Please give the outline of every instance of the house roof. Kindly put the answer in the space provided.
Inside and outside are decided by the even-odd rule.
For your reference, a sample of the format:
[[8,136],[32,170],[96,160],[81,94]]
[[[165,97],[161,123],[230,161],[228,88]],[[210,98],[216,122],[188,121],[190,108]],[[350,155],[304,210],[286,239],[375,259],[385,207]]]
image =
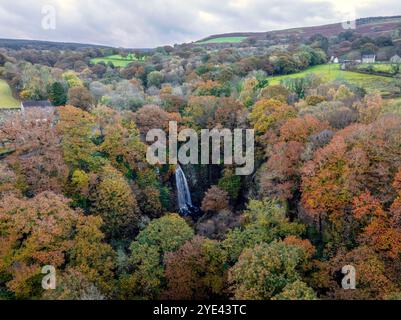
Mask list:
[[22,106],[25,108],[31,108],[35,107],[40,108],[53,107],[53,105],[48,100],[44,100],[42,101],[24,101],[22,102]]
[[370,55],[363,55],[362,58],[374,58],[377,56],[373,54],[368,54]]

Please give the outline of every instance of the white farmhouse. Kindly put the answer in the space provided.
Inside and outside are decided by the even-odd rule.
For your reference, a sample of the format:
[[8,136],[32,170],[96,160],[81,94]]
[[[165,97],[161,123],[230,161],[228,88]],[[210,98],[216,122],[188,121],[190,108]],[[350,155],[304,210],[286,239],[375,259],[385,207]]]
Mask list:
[[401,57],[397,55],[393,55],[395,56],[391,57],[390,61],[391,63],[395,63],[397,64],[401,63]]
[[362,58],[362,63],[375,63],[376,61],[376,55],[372,54],[368,54],[370,55],[363,55]]

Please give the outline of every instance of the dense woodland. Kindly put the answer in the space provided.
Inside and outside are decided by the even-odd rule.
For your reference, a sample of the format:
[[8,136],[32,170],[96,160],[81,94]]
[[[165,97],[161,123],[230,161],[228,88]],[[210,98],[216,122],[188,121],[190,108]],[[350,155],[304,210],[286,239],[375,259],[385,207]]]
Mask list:
[[[162,47],[145,53],[145,61],[132,62],[125,68],[116,68],[111,64],[91,64],[90,59],[114,54],[127,54],[125,50],[109,48],[36,48],[32,46],[0,48],[0,77],[9,83],[16,97],[22,100],[50,100],[57,108],[51,110],[37,109],[0,114],[0,224],[0,299],[339,299],[401,299],[401,104],[344,81],[326,82],[317,76],[287,80],[278,85],[269,85],[268,76],[291,74],[328,61],[332,55],[380,54],[382,61],[401,53],[400,26],[389,35],[371,38],[349,31],[330,38],[317,34],[303,41],[269,39],[269,45],[251,38],[243,43],[214,46],[188,44]],[[251,176],[235,176],[234,167],[219,165],[184,165],[194,202],[201,210],[196,217],[178,215],[173,165],[153,166],[146,161],[146,132],[153,128],[167,128],[171,120],[178,121],[180,128],[254,128],[256,136],[255,171]],[[57,271],[57,290],[43,291],[41,267],[53,264]],[[341,267],[353,264],[357,273],[357,290],[342,290]],[[394,97],[401,93],[401,78],[393,77]]]

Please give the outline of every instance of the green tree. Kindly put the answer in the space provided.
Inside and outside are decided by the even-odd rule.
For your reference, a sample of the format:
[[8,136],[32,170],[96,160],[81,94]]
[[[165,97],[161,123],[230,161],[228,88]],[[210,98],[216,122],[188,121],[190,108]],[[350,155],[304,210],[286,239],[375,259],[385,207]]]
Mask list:
[[118,298],[125,299],[154,299],[158,298],[161,292],[164,279],[164,269],[161,260],[161,256],[157,246],[146,244],[139,244],[135,241],[131,246],[131,254],[128,262],[131,267],[129,273],[126,272],[122,274],[119,280],[119,289]]
[[189,227],[185,220],[177,214],[169,214],[158,219],[153,220],[145,229],[140,232],[136,240],[137,244],[148,244],[157,247],[160,253],[171,252],[176,250],[186,241],[192,238],[194,235],[193,229]]
[[66,104],[67,100],[67,95],[65,90],[63,86],[60,82],[55,82],[50,86],[49,90],[48,95],[49,93],[49,98],[53,105],[57,106],[61,106]]
[[299,280],[297,280],[292,283],[286,285],[281,293],[273,297],[272,300],[317,300],[317,297],[315,292],[303,282]]
[[294,93],[299,97],[297,98],[303,99],[305,96],[306,91],[309,85],[309,84],[306,78],[288,78],[282,80],[281,84],[289,90]]
[[162,73],[158,71],[153,71],[149,73],[147,77],[147,83],[148,87],[153,86],[160,87],[162,82],[163,82],[164,77]]
[[235,263],[243,250],[246,248],[253,248],[256,244],[265,243],[269,243],[277,239],[282,239],[287,236],[300,236],[305,232],[305,228],[302,224],[294,222],[290,222],[286,215],[286,209],[277,201],[265,200],[261,201],[255,200],[251,200],[243,215],[243,223],[242,227],[231,230],[223,242],[223,245],[228,254],[230,263]]
[[245,249],[238,261],[229,271],[229,280],[234,291],[234,299],[241,299],[264,300],[270,299],[283,291],[286,286],[292,283],[300,278],[297,268],[299,267],[302,261],[302,249],[296,246],[288,245],[283,242],[274,242],[270,244],[265,243],[257,245],[251,249]]
[[235,175],[232,171],[227,170],[222,178],[219,179],[218,183],[218,187],[222,190],[226,191],[229,195],[231,200],[234,202],[237,200],[241,186],[241,180],[240,176]]
[[130,267],[129,272],[125,272],[120,279],[121,291],[120,298],[130,299],[139,297],[143,299],[154,299],[158,298],[163,288],[163,283],[165,282],[163,261],[165,253],[175,251],[194,236],[194,232],[178,214],[169,214],[161,218],[152,220],[139,234],[136,239],[130,246],[131,254],[129,260]]
[[91,196],[92,203],[91,212],[102,217],[105,223],[103,228],[107,235],[112,238],[119,238],[123,236],[129,236],[137,226],[139,213],[139,208],[135,196],[132,191],[129,184],[126,180],[123,175],[110,165],[106,165],[100,175],[100,181]]

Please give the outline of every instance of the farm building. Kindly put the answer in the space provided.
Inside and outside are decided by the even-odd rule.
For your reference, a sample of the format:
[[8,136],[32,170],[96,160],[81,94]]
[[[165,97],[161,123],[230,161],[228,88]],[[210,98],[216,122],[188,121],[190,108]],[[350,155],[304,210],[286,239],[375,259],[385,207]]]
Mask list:
[[55,109],[55,108],[51,103],[50,101],[46,100],[42,101],[27,101],[21,102],[21,112],[24,112],[25,110],[34,109],[41,109],[42,112],[37,115],[41,118],[38,118],[37,121],[46,121],[48,120],[48,116],[54,113]]
[[338,57],[336,57],[332,56],[330,60],[330,63],[335,63],[335,64],[339,63],[339,61]]
[[401,63],[401,57],[397,55],[393,55],[395,56],[391,57],[390,62],[393,63]]
[[362,58],[362,63],[375,63],[376,61],[376,55],[372,54],[368,55],[363,55]]
[[51,104],[51,102],[47,100],[42,100],[44,101],[25,101],[21,102],[21,110],[23,110],[29,108],[51,108],[55,107]]

